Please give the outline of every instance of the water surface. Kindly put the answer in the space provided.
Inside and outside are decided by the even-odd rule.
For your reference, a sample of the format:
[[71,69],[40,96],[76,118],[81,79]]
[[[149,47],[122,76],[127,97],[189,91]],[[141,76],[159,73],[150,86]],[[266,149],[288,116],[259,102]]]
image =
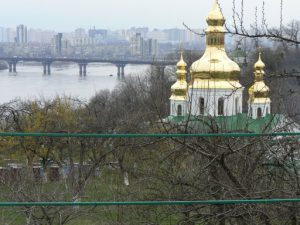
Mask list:
[[[43,69],[41,65],[32,65],[19,63],[17,66],[17,73],[9,73],[8,70],[4,70],[0,71],[0,103],[4,103],[18,98],[25,99],[34,99],[43,97],[47,99],[63,95],[75,97],[87,101],[99,91],[106,89],[112,90],[120,81],[117,76],[117,67],[111,64],[89,64],[87,70],[87,76],[79,76],[79,69],[77,64],[59,65],[51,65],[51,75],[43,75]],[[146,65],[127,65],[125,68],[125,72],[128,77],[128,75],[137,76],[142,74],[150,67]]]

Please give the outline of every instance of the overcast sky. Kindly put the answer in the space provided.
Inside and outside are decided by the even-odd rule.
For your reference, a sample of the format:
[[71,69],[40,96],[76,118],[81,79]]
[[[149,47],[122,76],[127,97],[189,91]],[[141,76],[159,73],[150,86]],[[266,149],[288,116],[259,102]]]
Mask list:
[[[24,24],[29,27],[36,28],[49,29],[59,31],[71,31],[79,27],[87,29],[91,27],[117,29],[145,26],[152,28],[183,28],[182,22],[184,22],[193,28],[201,28],[206,26],[205,19],[209,11],[212,7],[214,0],[111,0],[0,0],[0,26],[7,27],[14,27],[19,24]],[[265,0],[266,4],[266,11],[268,23],[273,26],[278,26],[279,22],[280,0]],[[300,4],[300,0],[284,0],[284,23],[294,19],[300,20],[299,12]],[[249,22],[254,20],[255,5],[262,9],[262,0],[244,0],[246,9],[245,16]],[[232,13],[232,0],[219,0],[224,13],[229,23]],[[238,3],[242,0],[235,0]]]

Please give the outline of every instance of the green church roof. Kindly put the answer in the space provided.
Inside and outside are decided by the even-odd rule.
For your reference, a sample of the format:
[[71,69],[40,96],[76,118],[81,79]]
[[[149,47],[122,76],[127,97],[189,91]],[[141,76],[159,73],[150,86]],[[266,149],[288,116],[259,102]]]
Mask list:
[[257,119],[253,119],[246,114],[239,114],[232,116],[220,116],[216,117],[200,116],[193,116],[189,115],[183,116],[169,116],[167,120],[171,123],[180,124],[187,124],[188,122],[188,127],[192,130],[199,132],[209,132],[207,133],[216,132],[220,133],[225,132],[241,132],[262,133],[266,133],[271,132],[277,129],[282,128],[282,125],[286,118],[283,114],[268,115],[265,117]]

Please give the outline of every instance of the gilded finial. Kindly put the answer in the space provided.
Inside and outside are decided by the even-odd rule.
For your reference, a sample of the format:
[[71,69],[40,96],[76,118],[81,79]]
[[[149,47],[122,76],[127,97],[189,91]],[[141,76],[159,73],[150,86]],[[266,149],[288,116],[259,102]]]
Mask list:
[[181,50],[181,54],[179,62],[177,64],[178,69],[181,70],[185,70],[185,69],[187,65],[184,60],[183,57],[183,53]]
[[181,54],[180,60],[184,61],[183,58],[183,52],[182,50],[180,54]]
[[262,52],[262,48],[260,47],[258,48],[259,54],[259,58],[257,62],[255,63],[254,68],[257,70],[263,70],[265,67],[265,65],[261,58]]
[[187,65],[183,58],[183,52],[181,52],[181,56],[179,62],[177,64],[177,73],[176,71],[178,78],[178,80],[185,80],[186,78],[187,71],[186,70]]
[[258,49],[259,53],[259,60],[261,60],[262,48],[260,45]]
[[207,18],[208,25],[212,26],[216,26],[215,22],[212,21],[217,21],[217,25],[219,26],[223,26],[225,22],[225,19],[221,10],[220,5],[218,0],[215,0],[214,3],[213,8],[210,12]]
[[215,4],[213,5],[218,6],[219,4],[218,0],[215,0]]

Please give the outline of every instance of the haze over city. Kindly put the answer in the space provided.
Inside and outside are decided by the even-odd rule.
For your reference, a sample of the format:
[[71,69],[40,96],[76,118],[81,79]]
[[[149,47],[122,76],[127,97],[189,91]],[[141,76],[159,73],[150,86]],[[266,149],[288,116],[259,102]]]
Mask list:
[[[107,1],[89,0],[82,1],[64,0],[11,0],[1,2],[0,17],[0,26],[9,27],[15,27],[21,23],[25,24],[29,27],[46,29],[50,29],[58,31],[71,31],[79,27],[82,27],[87,29],[93,26],[112,29],[120,29],[132,27],[147,26],[151,28],[170,28],[175,27],[182,28],[183,22],[194,28],[201,28],[205,26],[205,21],[206,13],[211,9],[212,1],[191,0],[187,0],[182,3],[178,1],[166,0],[162,1],[156,0],[128,0],[124,1],[116,0]],[[280,0],[266,0],[266,15],[269,26],[278,26],[279,22]],[[285,23],[298,17],[299,0],[284,1],[283,14],[283,18]],[[259,0],[244,0],[245,10],[245,18],[249,18],[246,22],[253,22],[254,14],[256,5],[260,11],[263,3]],[[230,21],[232,13],[232,0],[220,0],[220,4],[226,18]],[[236,4],[239,11],[240,0]]]
[[0,225],[205,225],[300,225],[300,23],[299,12],[300,0],[71,0],[2,0],[0,10]]

